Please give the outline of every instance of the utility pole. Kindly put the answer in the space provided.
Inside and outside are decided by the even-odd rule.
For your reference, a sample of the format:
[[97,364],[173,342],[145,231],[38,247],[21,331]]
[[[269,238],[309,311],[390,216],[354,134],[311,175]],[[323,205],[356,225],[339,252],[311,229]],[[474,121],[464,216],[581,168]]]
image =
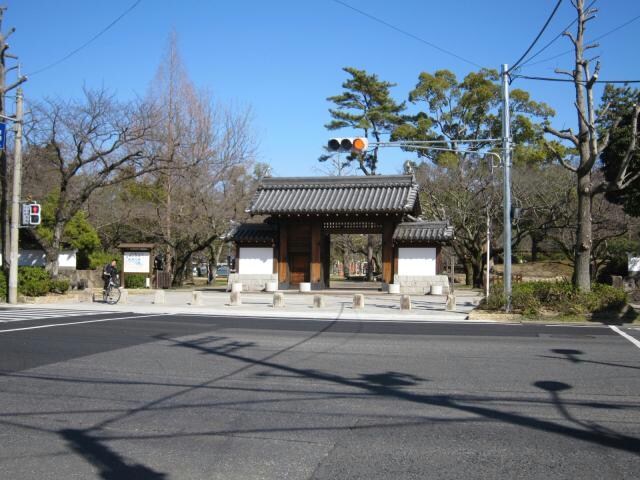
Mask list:
[[[10,248],[8,204],[8,197],[9,193],[8,182],[8,163],[5,148],[0,151],[0,240],[2,243],[2,268],[6,273],[10,259]],[[17,57],[8,53],[9,46],[6,42],[9,37],[15,32],[15,28],[11,28],[6,34],[2,33],[2,25],[4,13],[8,8],[0,6],[0,121],[4,121],[7,117],[5,105],[5,94],[23,83],[27,78],[18,74],[17,80],[8,86],[6,84],[6,76],[9,71],[17,69],[17,65],[6,69],[6,58],[17,59]]]
[[503,208],[504,234],[503,232],[504,248],[504,270],[503,274],[504,292],[506,303],[506,312],[510,311],[511,307],[512,286],[511,285],[511,181],[510,177],[511,171],[511,145],[510,122],[509,99],[509,84],[508,65],[503,63],[501,72],[503,96],[502,97],[503,102],[502,107],[502,132],[503,154],[503,197],[504,201]]
[[14,160],[13,183],[11,217],[11,237],[9,281],[9,304],[17,304],[18,272],[19,242],[20,209],[22,158],[22,148],[23,110],[23,103],[22,88],[18,88],[16,95],[15,143],[14,148]]

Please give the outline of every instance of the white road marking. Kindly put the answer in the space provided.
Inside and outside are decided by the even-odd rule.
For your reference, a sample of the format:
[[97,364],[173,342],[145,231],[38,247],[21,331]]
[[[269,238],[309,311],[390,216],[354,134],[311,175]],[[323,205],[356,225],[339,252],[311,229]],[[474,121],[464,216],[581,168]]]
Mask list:
[[628,340],[637,347],[640,348],[640,340],[639,340],[628,334],[624,332],[617,327],[612,325],[608,326],[614,331],[623,337]]
[[31,330],[64,326],[104,322],[120,320],[141,318],[162,316],[173,315],[164,313],[162,314],[158,314],[144,315],[123,317],[104,319],[91,320],[85,321],[56,324],[43,325],[37,326],[18,328],[4,330],[0,330],[0,334],[5,333],[20,331]]
[[114,311],[102,310],[86,310],[64,309],[38,308],[6,308],[0,309],[0,323],[8,323],[27,320],[37,320],[41,319],[63,317],[84,316],[93,315],[112,314]]

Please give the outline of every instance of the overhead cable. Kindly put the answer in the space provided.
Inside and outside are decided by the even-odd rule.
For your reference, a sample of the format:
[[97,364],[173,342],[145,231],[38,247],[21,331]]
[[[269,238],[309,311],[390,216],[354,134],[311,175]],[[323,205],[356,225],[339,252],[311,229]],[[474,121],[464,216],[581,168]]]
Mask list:
[[[513,75],[513,78],[519,78],[531,80],[544,81],[559,82],[572,83],[576,83],[576,81],[572,79],[558,78],[552,77],[530,76],[522,75],[516,74],[518,75]],[[631,80],[594,80],[593,83],[602,84],[631,84],[640,83],[640,80],[633,79]],[[582,81],[578,83],[585,85],[589,83],[588,81]]]
[[521,57],[513,64],[509,70],[510,71],[514,70],[533,48],[544,32],[560,6],[563,0],[558,0],[553,10],[547,19],[545,23],[538,34],[530,45]]
[[347,3],[340,0],[331,0],[334,2],[352,10],[362,15],[402,34],[427,45],[441,52],[479,68],[486,68],[481,65],[443,48],[418,36],[400,28],[386,21],[357,8]]
[[[550,46],[567,32],[569,28],[570,28],[576,23],[578,19],[576,18],[565,27],[551,40],[540,49],[537,51],[520,65],[519,68],[522,68],[530,63],[536,57]],[[597,0],[593,0],[584,10],[588,10],[595,4]],[[539,62],[533,63],[535,64]]]
[[54,67],[68,59],[85,48],[111,28],[136,7],[143,0],[136,0],[132,5],[109,24],[86,42],[63,57],[46,66],[34,71],[27,75],[29,77],[33,76]]

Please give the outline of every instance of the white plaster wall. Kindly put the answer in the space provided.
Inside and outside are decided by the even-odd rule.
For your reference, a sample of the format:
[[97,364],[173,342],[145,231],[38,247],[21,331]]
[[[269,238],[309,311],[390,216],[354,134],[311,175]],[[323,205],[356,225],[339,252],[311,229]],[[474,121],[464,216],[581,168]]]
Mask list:
[[58,259],[59,267],[64,268],[76,268],[77,264],[76,250],[71,250],[69,251],[63,251],[59,254]]
[[436,248],[416,247],[402,247],[398,249],[398,275],[403,276],[431,276],[436,275]]
[[273,274],[273,257],[274,253],[272,247],[240,247],[238,270],[238,274]]
[[[44,267],[46,264],[46,259],[45,252],[41,250],[19,249],[18,262],[19,266],[35,266]],[[76,268],[76,250],[62,250],[58,257],[59,267],[66,268]],[[0,263],[2,263],[2,254],[0,254]]]

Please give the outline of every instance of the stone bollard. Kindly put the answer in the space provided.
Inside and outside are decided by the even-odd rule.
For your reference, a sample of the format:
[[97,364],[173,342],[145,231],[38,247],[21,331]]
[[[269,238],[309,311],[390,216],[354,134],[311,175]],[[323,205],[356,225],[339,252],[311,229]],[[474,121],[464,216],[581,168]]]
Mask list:
[[273,296],[273,302],[272,304],[274,308],[281,308],[285,307],[285,300],[284,293],[280,292],[275,292]]
[[239,282],[233,282],[231,286],[231,292],[242,292],[243,290],[243,284]]
[[202,304],[202,292],[198,291],[193,291],[192,294],[192,298],[191,305],[194,306],[201,306]]
[[400,294],[400,284],[388,284],[388,293],[391,294]]
[[314,308],[322,308],[325,306],[324,297],[321,295],[315,294],[313,300],[313,304]]
[[233,306],[237,306],[242,305],[241,298],[241,292],[237,291],[232,291],[230,295],[230,305]]
[[447,311],[451,311],[455,310],[456,306],[456,300],[455,295],[451,294],[449,294],[448,296],[447,294],[446,305],[446,309]]
[[119,301],[120,304],[127,304],[128,302],[128,291],[125,289],[121,289],[121,293]]
[[400,310],[411,310],[412,306],[411,301],[411,299],[409,295],[401,295],[400,300]]
[[362,294],[355,294],[353,298],[353,309],[363,309],[365,305],[364,299],[364,295]]
[[620,289],[624,289],[624,285],[623,278],[622,276],[614,275],[611,276],[612,282],[612,287]]
[[165,302],[165,294],[164,290],[156,290],[154,294],[154,298],[153,303],[156,304],[164,304]]

